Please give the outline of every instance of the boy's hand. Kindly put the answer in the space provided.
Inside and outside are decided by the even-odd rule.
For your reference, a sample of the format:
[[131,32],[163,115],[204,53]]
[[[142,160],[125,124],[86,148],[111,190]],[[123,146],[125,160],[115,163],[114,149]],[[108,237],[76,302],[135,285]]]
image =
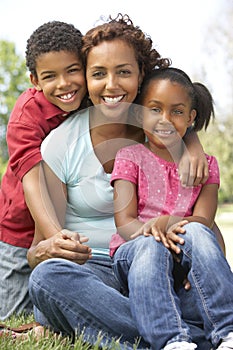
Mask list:
[[197,186],[201,184],[203,184],[207,181],[209,174],[208,163],[204,153],[191,154],[186,150],[183,155],[179,163],[179,173],[180,179],[182,186],[186,187],[193,186]]

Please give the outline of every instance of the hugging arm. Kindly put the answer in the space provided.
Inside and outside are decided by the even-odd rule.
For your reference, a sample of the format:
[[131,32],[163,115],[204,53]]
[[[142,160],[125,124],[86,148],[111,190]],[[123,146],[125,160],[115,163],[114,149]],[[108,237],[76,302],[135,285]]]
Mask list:
[[179,166],[179,170],[180,180],[183,186],[196,186],[200,184],[204,184],[208,178],[209,173],[207,160],[202,146],[198,137],[197,133],[191,130],[191,131],[187,132],[183,139],[185,143],[185,148],[184,153],[180,161]]

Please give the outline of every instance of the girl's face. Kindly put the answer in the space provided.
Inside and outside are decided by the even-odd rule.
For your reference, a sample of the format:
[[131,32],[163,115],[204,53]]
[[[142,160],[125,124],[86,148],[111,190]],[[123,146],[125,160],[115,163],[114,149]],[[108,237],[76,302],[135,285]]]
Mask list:
[[101,111],[107,118],[112,118],[120,115],[128,109],[130,103],[134,101],[137,95],[139,86],[142,80],[142,76],[139,70],[138,63],[136,59],[134,49],[127,43],[119,39],[115,39],[111,41],[105,41],[94,47],[90,51],[87,58],[86,76],[89,95],[94,105],[100,105]]
[[64,51],[57,52],[49,52],[39,56],[36,63],[37,78],[31,75],[31,81],[40,92],[42,90],[47,100],[58,107],[62,110],[68,113],[75,110],[80,107],[81,102],[86,93],[86,84],[84,70],[82,63],[75,53]]
[[163,80],[152,80],[149,84],[141,105],[148,108],[143,111],[143,129],[148,138],[149,142],[153,143],[156,147],[163,148],[170,147],[181,141],[186,132],[188,127],[192,125],[196,115],[196,111],[191,109],[191,100],[185,88],[176,82],[172,82],[167,79]]

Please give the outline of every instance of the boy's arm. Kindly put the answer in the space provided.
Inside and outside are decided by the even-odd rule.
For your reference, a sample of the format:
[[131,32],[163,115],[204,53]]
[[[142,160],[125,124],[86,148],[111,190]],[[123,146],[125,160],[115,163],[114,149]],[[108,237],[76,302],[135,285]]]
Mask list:
[[186,148],[179,164],[179,170],[180,178],[182,185],[187,186],[196,186],[200,184],[204,184],[208,178],[209,174],[208,165],[204,151],[202,146],[199,140],[197,133],[192,130],[186,134],[183,139],[185,143]]
[[39,231],[43,234],[43,238],[45,239],[58,232],[62,229],[64,222],[64,213],[61,217],[61,212],[65,212],[65,207],[66,203],[65,198],[64,191],[57,193],[59,204],[61,208],[62,204],[64,207],[62,211],[61,210],[59,219],[51,200],[47,189],[47,185],[45,181],[44,173],[41,161],[28,171],[23,178],[22,182],[24,191],[25,200],[33,218],[38,231]]

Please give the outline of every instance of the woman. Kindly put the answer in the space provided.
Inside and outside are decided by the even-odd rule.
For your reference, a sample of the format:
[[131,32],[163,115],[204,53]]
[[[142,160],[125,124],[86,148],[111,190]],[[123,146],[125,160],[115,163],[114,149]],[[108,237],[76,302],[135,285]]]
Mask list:
[[[135,100],[144,75],[154,68],[168,67],[170,63],[168,59],[162,59],[156,50],[152,48],[152,42],[139,28],[134,26],[128,16],[121,16],[93,29],[84,36],[83,51],[86,62],[86,76],[89,95],[94,107],[70,118],[66,122],[47,138],[42,148],[45,165],[44,169],[49,191],[61,228],[67,228],[49,238],[37,231],[31,248],[28,253],[29,264],[33,268],[38,265],[32,273],[29,286],[31,298],[37,308],[36,319],[44,325],[48,325],[56,331],[71,334],[85,329],[84,339],[92,343],[96,342],[99,332],[103,335],[102,343],[113,338],[120,338],[120,344],[127,342],[129,349],[140,335],[134,319],[131,314],[129,298],[121,293],[122,287],[120,282],[114,277],[109,256],[109,241],[115,230],[113,215],[113,194],[109,182],[116,152],[123,146],[144,141],[144,135],[135,122],[130,124],[131,103]],[[140,346],[145,347],[151,346],[141,339]],[[198,174],[197,184],[205,176]]]

